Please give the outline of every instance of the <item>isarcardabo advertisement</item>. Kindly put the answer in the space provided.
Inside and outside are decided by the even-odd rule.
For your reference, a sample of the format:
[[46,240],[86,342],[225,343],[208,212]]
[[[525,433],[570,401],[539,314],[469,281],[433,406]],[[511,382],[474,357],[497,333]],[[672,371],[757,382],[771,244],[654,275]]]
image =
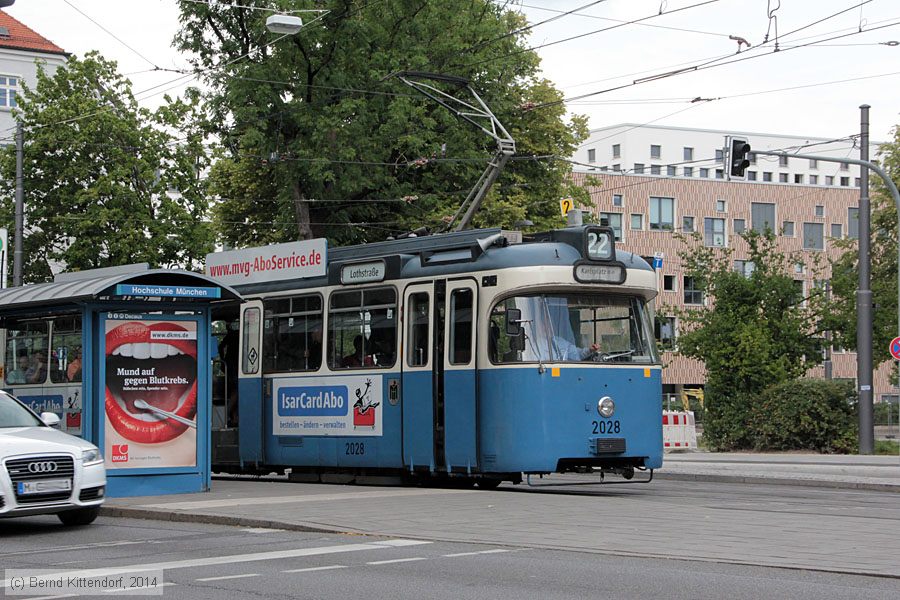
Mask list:
[[192,321],[170,321],[123,319],[108,319],[105,326],[105,455],[109,469],[197,466],[197,396],[198,374],[197,351],[197,323]]

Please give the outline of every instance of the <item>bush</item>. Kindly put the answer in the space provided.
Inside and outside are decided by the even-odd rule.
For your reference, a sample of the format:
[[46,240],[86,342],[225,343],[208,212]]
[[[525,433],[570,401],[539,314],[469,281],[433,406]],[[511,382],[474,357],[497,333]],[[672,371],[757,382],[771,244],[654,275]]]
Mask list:
[[846,453],[855,452],[857,448],[856,394],[852,385],[846,382],[806,379],[790,381],[767,388],[749,407],[749,418],[747,422],[747,439],[755,450],[812,450],[825,453]]
[[710,389],[707,398],[706,407],[703,424],[703,435],[705,443],[710,449],[717,451],[727,451],[745,449],[752,447],[748,437],[749,427],[749,406],[752,402],[747,396],[739,393],[728,395]]

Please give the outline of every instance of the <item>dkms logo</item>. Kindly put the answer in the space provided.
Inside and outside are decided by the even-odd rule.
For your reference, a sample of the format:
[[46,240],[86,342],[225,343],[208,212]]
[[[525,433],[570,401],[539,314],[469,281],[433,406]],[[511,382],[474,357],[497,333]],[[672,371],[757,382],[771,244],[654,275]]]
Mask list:
[[290,416],[297,417],[325,417],[344,416],[348,414],[348,388],[344,386],[323,386],[321,387],[288,387],[280,388],[278,394],[278,415],[284,417]]

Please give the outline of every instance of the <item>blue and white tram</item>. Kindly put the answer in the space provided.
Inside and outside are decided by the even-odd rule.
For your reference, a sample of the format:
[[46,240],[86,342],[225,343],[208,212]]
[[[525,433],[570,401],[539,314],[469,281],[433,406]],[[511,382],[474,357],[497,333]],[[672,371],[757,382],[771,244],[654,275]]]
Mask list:
[[[615,249],[611,229],[586,225],[536,235],[511,245],[499,230],[477,230],[328,250],[326,276],[234,286],[248,301],[240,308],[238,352],[223,352],[224,372],[236,371],[237,411],[223,407],[213,432],[213,470],[257,473],[290,468],[294,479],[348,481],[369,476],[400,476],[493,486],[503,481],[521,481],[522,475],[597,469],[631,478],[635,471],[662,466],[661,367],[654,340],[650,302],[657,293],[655,273],[641,257]],[[223,405],[236,394],[225,391]]]

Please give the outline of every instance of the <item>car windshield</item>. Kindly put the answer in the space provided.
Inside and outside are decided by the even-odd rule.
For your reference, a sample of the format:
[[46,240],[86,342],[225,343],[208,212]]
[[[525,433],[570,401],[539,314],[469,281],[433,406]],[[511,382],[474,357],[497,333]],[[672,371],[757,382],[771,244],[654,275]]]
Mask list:
[[[612,363],[656,363],[658,359],[648,313],[644,302],[640,297],[575,294],[548,294],[508,298],[494,306],[491,317],[491,357],[495,363],[526,362],[579,362]],[[506,327],[506,310],[512,308],[520,310],[524,340],[509,336]]]
[[0,428],[25,427],[35,427],[45,425],[36,416],[17,401],[5,393],[0,392]]

